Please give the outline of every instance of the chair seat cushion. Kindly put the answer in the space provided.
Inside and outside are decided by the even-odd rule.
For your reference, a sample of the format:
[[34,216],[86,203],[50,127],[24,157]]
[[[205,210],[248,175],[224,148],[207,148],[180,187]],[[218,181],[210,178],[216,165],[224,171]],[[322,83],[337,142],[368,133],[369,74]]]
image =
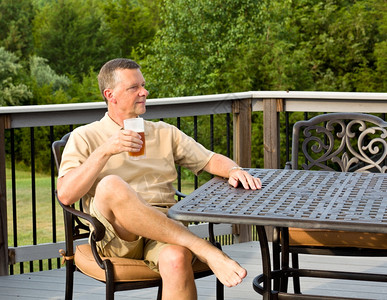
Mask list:
[[[152,271],[143,260],[115,257],[102,258],[105,259],[109,259],[114,265],[114,282],[143,281],[161,279],[159,273]],[[74,258],[75,264],[81,272],[91,277],[101,281],[105,281],[105,271],[99,267],[94,258],[90,244],[83,244],[76,247]],[[196,260],[193,267],[195,272],[207,271],[210,268],[205,264],[198,260]]]
[[387,234],[377,233],[356,232],[324,230],[316,229],[311,229],[289,228],[289,244],[292,246],[314,246],[337,247],[354,247],[358,248],[381,249],[387,249]]

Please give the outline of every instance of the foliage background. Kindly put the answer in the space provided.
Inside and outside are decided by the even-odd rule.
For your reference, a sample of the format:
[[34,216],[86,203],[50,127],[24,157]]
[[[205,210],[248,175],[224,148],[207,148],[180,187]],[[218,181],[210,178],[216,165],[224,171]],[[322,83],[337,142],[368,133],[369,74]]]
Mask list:
[[[239,92],[251,90],[301,90],[363,92],[387,92],[387,0],[137,0],[0,0],[0,106],[101,101],[96,80],[97,73],[104,62],[115,57],[128,57],[140,62],[152,98]],[[48,168],[46,160],[48,153],[43,150],[36,155],[37,170],[44,170]],[[15,152],[18,161],[28,164],[29,154],[20,143]],[[260,115],[253,115],[254,130],[259,134],[262,121]],[[224,152],[225,137],[218,137],[215,151]],[[43,137],[48,135],[45,129],[38,129],[35,134]],[[23,140],[31,133],[26,130],[18,139]],[[192,120],[188,119],[181,127],[188,128]],[[224,120],[215,121],[215,126],[224,126]],[[253,159],[259,163],[260,155],[258,150]],[[39,149],[47,149],[46,145],[35,145]],[[258,148],[262,143],[258,138],[255,142]]]

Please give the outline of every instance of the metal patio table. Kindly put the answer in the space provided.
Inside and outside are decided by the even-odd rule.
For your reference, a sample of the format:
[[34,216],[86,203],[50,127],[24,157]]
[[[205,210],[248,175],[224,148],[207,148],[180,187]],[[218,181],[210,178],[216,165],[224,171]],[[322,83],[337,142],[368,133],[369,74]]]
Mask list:
[[[263,185],[261,190],[246,190],[241,187],[234,188],[229,185],[226,179],[215,177],[193,192],[170,209],[168,214],[171,218],[182,221],[189,221],[256,225],[261,246],[263,273],[254,278],[253,289],[262,295],[264,299],[300,299],[308,299],[306,295],[288,294],[285,287],[278,290],[279,281],[285,282],[296,273],[301,276],[328,278],[379,281],[387,282],[387,275],[375,274],[295,269],[289,268],[288,261],[289,254],[287,247],[289,242],[287,232],[288,227],[340,230],[359,232],[387,233],[387,174],[375,173],[355,173],[320,171],[264,169],[245,169],[251,174],[261,179]],[[272,270],[267,236],[264,226],[273,226],[281,228],[282,264]],[[326,299],[330,297],[313,295],[310,299]],[[275,290],[273,290],[272,279],[274,283]]]

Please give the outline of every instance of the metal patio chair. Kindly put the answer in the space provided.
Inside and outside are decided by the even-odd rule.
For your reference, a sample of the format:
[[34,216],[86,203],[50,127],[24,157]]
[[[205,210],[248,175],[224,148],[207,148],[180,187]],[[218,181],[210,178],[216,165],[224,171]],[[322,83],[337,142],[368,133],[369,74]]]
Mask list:
[[[66,279],[65,300],[72,300],[73,294],[74,271],[79,271],[86,275],[102,282],[106,283],[106,299],[114,299],[114,295],[115,291],[132,290],[153,287],[158,287],[157,299],[161,299],[162,281],[160,275],[148,268],[144,261],[132,259],[115,257],[101,257],[97,251],[96,242],[102,239],[105,233],[105,227],[95,218],[84,212],[82,208],[82,201],[79,201],[79,208],[75,208],[75,205],[69,206],[64,205],[60,202],[56,193],[57,199],[63,209],[64,214],[65,234],[66,249],[61,254],[66,264]],[[52,144],[52,148],[57,168],[60,167],[62,151],[71,133],[67,133],[61,140],[56,141]],[[206,264],[196,260],[193,267],[195,279],[213,275],[213,273]],[[216,278],[216,299],[221,300],[224,298],[224,289],[222,284]],[[213,225],[209,226],[210,241],[220,248],[219,244],[215,242],[213,230]],[[90,236],[89,244],[86,239]],[[87,224],[91,224],[92,231]],[[182,196],[182,194],[177,192],[177,195]]]
[[[329,113],[314,117],[309,120],[296,122],[293,128],[292,151],[291,162],[286,164],[286,168],[312,170],[323,170],[343,172],[365,172],[386,173],[387,167],[386,163],[387,155],[387,123],[378,117],[369,114],[353,113]],[[368,233],[307,229],[289,228],[289,249],[292,259],[292,267],[299,269],[299,254],[337,255],[350,256],[387,256],[387,234]],[[280,244],[279,239],[280,234],[277,227],[275,231],[273,248],[275,264],[279,265]],[[293,277],[294,293],[301,293],[300,277]]]

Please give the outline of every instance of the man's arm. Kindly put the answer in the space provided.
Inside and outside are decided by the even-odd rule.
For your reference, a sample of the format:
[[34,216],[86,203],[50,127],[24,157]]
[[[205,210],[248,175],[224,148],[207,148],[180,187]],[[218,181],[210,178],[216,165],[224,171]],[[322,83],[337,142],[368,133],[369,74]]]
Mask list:
[[57,183],[58,197],[63,204],[70,205],[76,202],[88,192],[94,183],[100,173],[111,156],[126,151],[136,152],[141,148],[142,142],[138,133],[128,130],[120,130],[117,134],[113,136],[105,143],[92,152],[83,164],[78,167],[73,169],[58,179]]
[[110,156],[105,153],[105,152],[102,146],[92,153],[84,163],[77,168],[73,169],[57,180],[57,185],[58,197],[61,202],[66,205],[71,205],[77,201],[88,192],[94,183],[107,161]]
[[234,161],[223,155],[219,154],[214,154],[210,160],[204,168],[204,170],[214,175],[220,176],[228,179],[229,184],[235,187],[237,187],[240,182],[245,189],[253,189],[253,190],[261,188],[261,183],[260,179],[252,176],[247,172],[241,169]]

